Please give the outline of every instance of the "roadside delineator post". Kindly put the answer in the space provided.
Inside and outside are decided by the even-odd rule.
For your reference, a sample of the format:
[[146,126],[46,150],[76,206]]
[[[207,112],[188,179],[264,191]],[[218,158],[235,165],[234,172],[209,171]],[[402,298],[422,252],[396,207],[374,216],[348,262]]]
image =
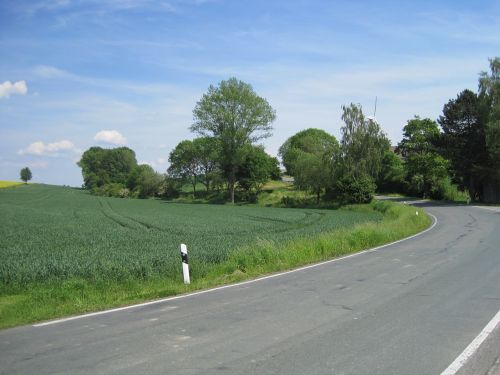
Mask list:
[[185,285],[186,284],[190,284],[189,266],[188,262],[188,258],[187,247],[184,243],[180,245],[180,250],[182,262],[183,276]]

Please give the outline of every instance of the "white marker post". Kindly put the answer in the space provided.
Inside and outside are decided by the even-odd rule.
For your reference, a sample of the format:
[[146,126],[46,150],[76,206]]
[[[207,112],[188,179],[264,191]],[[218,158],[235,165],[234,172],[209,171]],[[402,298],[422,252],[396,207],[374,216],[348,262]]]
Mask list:
[[187,246],[184,244],[180,244],[180,249],[182,261],[183,275],[185,285],[186,284],[190,284],[190,279],[189,270],[188,259]]

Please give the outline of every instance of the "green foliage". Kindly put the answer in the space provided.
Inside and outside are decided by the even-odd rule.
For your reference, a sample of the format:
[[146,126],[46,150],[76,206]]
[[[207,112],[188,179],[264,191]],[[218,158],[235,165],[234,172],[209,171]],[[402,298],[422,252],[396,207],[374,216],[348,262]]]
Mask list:
[[377,184],[377,191],[385,193],[404,193],[407,189],[407,184],[405,179],[406,173],[403,163],[399,157],[393,151],[386,151],[382,160],[382,165]]
[[28,167],[24,167],[26,168],[22,168],[20,172],[20,176],[21,180],[25,182],[26,184],[32,177],[32,173]]
[[398,149],[405,158],[405,164],[409,185],[408,190],[411,194],[424,196],[433,196],[434,192],[434,187],[438,182],[448,177],[449,162],[436,152],[433,143],[436,142],[439,136],[439,131],[437,123],[429,119],[421,119],[417,116],[409,121],[403,129],[404,133],[402,141],[398,144]]
[[448,201],[465,203],[469,201],[470,197],[468,193],[459,190],[456,185],[452,183],[450,177],[446,177],[439,180],[433,185],[430,193],[430,197],[434,199],[446,200]]
[[370,176],[375,182],[379,177],[382,166],[382,162],[385,152],[389,150],[390,142],[376,121],[372,119],[366,119],[362,111],[361,106],[352,103],[348,106],[342,106],[343,113],[342,118],[345,124],[341,129],[342,136],[341,143],[341,147],[343,158],[343,167],[347,173],[358,177],[365,176]]
[[485,132],[485,141],[490,163],[485,166],[488,176],[485,186],[489,192],[485,198],[486,201],[493,202],[495,201],[500,202],[500,56],[490,60],[490,73],[482,72],[480,76],[479,87],[480,96],[486,109]]
[[348,204],[369,203],[373,198],[376,187],[372,179],[368,176],[362,176],[358,177],[349,174],[345,174],[334,182],[330,195],[342,204]]
[[337,141],[334,136],[321,129],[310,128],[299,132],[286,140],[279,150],[279,154],[286,169],[287,174],[291,176],[295,176],[294,167],[296,162],[300,155],[304,153],[320,155],[331,154],[338,150],[339,146]]
[[438,144],[440,153],[451,161],[451,169],[454,180],[458,183],[461,188],[468,189],[471,196],[481,195],[483,179],[489,174],[483,172],[483,166],[489,165],[489,157],[486,148],[486,144],[483,112],[480,98],[470,90],[464,90],[454,100],[450,100],[443,108],[443,115],[439,117],[438,121],[443,131],[440,140]]
[[185,180],[192,184],[194,195],[196,192],[196,187],[200,173],[202,173],[200,164],[198,160],[199,155],[192,141],[188,140],[185,140],[180,142],[170,154],[169,159],[170,165],[168,171],[169,174],[173,177]]
[[231,77],[228,81],[220,81],[218,87],[210,86],[207,93],[198,101],[193,111],[194,122],[190,130],[204,136],[215,138],[219,144],[220,150],[220,167],[226,179],[230,192],[232,202],[234,203],[234,191],[237,180],[236,175],[238,167],[242,164],[245,157],[244,147],[266,137],[270,136],[271,124],[275,118],[275,112],[266,100],[260,97],[255,93],[250,85]]
[[294,162],[294,168],[295,178],[294,182],[296,187],[301,190],[308,190],[316,195],[316,203],[319,203],[322,190],[327,187],[331,179],[330,169],[332,161],[327,156],[320,153],[309,153],[301,151],[297,151],[297,156]]
[[[163,181],[163,177],[154,171],[150,165],[142,164],[144,165],[139,165],[134,168],[129,175],[127,182],[127,188],[140,198],[154,197],[160,194],[161,188]],[[120,192],[122,193],[117,196],[124,197],[124,192]]]
[[[0,194],[0,258],[0,295],[17,288],[28,288],[31,283],[44,283],[54,279],[62,281],[72,278],[84,279],[92,283],[100,280],[107,281],[141,280],[154,277],[178,278],[180,261],[178,247],[180,243],[187,243],[194,277],[198,278],[204,275],[208,266],[226,260],[231,253],[240,246],[253,244],[261,240],[280,243],[303,237],[312,238],[325,231],[379,219],[378,215],[340,211],[267,208],[246,206],[166,203],[158,200],[128,200],[93,196],[82,190],[42,185],[29,185],[22,189],[1,189]],[[124,187],[117,184],[109,184],[110,188],[118,190]]]
[[256,195],[261,191],[264,184],[274,177],[279,176],[279,169],[277,159],[268,155],[264,150],[263,146],[255,146],[247,145],[245,148],[245,156],[243,161],[236,173],[236,178],[238,182],[238,186],[247,194],[251,194],[254,200],[256,200]]
[[179,197],[182,187],[182,181],[179,180],[168,175],[164,177],[163,183],[160,194],[163,198],[168,199],[173,199]]
[[[321,194],[325,188],[329,185],[333,171],[334,164],[339,156],[339,145],[335,137],[320,129],[311,128],[300,132],[287,139],[280,148],[279,152],[287,171],[293,177],[296,188],[312,192],[316,197],[316,204],[319,203]],[[289,205],[286,201],[284,204]]]
[[137,164],[134,151],[126,147],[121,147],[113,149],[104,149],[100,147],[92,147],[83,153],[81,159],[77,164],[82,168],[82,172],[85,188],[96,191],[96,189],[101,188],[106,184],[111,183],[126,185],[131,170],[138,165]]

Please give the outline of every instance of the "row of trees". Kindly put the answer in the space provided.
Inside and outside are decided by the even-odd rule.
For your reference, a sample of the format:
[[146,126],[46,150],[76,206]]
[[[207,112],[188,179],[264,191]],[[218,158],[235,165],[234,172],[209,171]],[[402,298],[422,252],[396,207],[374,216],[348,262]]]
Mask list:
[[[365,202],[370,200],[376,190],[383,192],[400,192],[443,199],[458,188],[467,189],[473,198],[487,201],[500,200],[500,58],[490,60],[491,72],[481,73],[478,94],[467,89],[446,104],[438,121],[416,117],[408,121],[403,130],[403,138],[395,150],[390,145],[388,138],[374,119],[365,117],[360,105],[352,104],[343,107],[341,135],[340,143],[333,135],[319,129],[306,129],[289,138],[280,148],[279,153],[287,174],[293,176],[296,189],[309,191],[315,195],[317,202],[323,199],[345,202]],[[266,100],[258,96],[249,84],[233,78],[210,87],[193,109],[194,122],[190,128],[199,138],[181,141],[170,154],[168,174],[161,177],[148,165],[138,165],[133,151],[125,147],[109,150],[93,147],[85,152],[80,162],[86,187],[99,194],[146,197],[175,191],[181,183],[190,183],[195,194],[199,183],[207,193],[227,191],[230,201],[234,203],[237,189],[243,197],[255,197],[267,181],[280,175],[278,160],[268,155],[257,142],[270,136],[276,113]]]

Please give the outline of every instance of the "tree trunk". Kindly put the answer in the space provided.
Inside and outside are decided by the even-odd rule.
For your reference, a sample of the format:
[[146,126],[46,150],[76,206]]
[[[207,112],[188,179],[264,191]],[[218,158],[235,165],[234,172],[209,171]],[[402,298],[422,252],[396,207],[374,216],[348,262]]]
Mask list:
[[235,188],[236,178],[235,174],[236,174],[235,170],[232,170],[229,176],[228,183],[229,190],[230,194],[231,202],[233,205],[235,202]]
[[317,198],[316,203],[319,204],[320,202],[320,191],[317,191]]
[[231,203],[234,204],[235,202],[235,186],[234,182],[231,182],[230,185],[229,190],[230,188],[230,193]]

